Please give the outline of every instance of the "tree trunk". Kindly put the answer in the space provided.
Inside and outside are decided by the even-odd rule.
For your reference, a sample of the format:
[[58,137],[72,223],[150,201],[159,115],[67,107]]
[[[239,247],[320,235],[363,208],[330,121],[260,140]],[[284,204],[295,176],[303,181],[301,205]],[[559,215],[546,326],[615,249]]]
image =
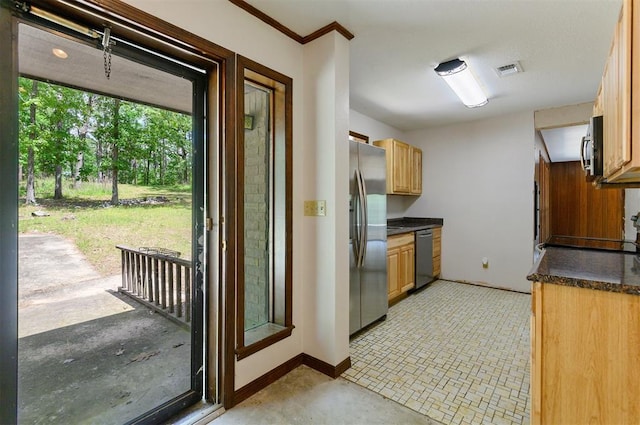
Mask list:
[[[62,162],[63,144],[62,140],[58,137],[57,142],[58,151],[55,156],[56,163],[55,168],[55,184],[54,199],[58,200],[63,198],[62,187]],[[58,130],[61,130],[63,124],[60,120],[57,125]]]
[[162,141],[161,139],[159,146],[159,148],[157,154],[157,165],[159,176],[159,183],[160,185],[164,185],[164,169],[163,165],[164,159],[164,146]]
[[136,161],[135,159],[131,161],[131,167],[133,174],[132,179],[131,179],[133,184],[136,185],[138,184],[138,174],[137,159]]
[[54,199],[58,200],[63,198],[62,187],[62,167],[59,163],[55,167],[55,186]]
[[179,153],[180,156],[183,161],[184,166],[183,170],[182,183],[184,184],[188,184],[189,182],[189,173],[190,165],[188,161],[187,162],[188,157],[188,153],[187,153],[186,149],[182,149]]
[[78,152],[77,154],[76,163],[74,169],[74,177],[73,186],[76,190],[80,187],[81,179],[81,175],[80,173],[82,168],[84,164],[84,153],[82,152]]
[[152,153],[152,151],[150,148],[147,157],[146,164],[145,183],[143,184],[148,185],[149,185],[150,169],[150,165]]
[[97,177],[98,183],[102,183],[104,179],[104,174],[102,170],[102,166],[103,150],[102,142],[99,138],[96,142],[96,149],[95,153],[96,159]]
[[[35,126],[36,122],[36,104],[33,102],[30,106],[30,119],[32,126],[32,130],[29,135],[31,142],[28,149],[27,170],[27,182],[25,204],[36,204],[35,191],[35,179],[34,174],[35,162],[34,157],[35,155],[33,145],[34,141],[36,138]],[[31,97],[34,98],[38,96],[38,82],[34,80],[32,83],[32,88]]]
[[112,191],[111,204],[116,206],[119,202],[118,187],[118,158],[119,150],[118,146],[119,140],[119,116],[120,100],[116,98],[114,102],[113,119],[113,133],[112,164]]
[[[81,151],[77,153],[75,166],[73,172],[74,181],[73,182],[73,186],[76,190],[80,187],[81,181],[81,170],[84,165],[84,152]],[[88,124],[86,123],[79,129],[78,133],[79,137],[82,141],[81,145],[84,146],[88,131],[89,131]],[[90,96],[88,102],[90,108],[91,106],[91,98]]]
[[28,204],[36,204],[35,191],[34,162],[35,164],[34,155],[34,150],[32,146],[29,146],[28,151],[27,176],[26,196],[25,203]]
[[[112,191],[111,204],[116,206],[119,202],[118,185],[118,169],[117,165],[113,165],[112,170]],[[118,159],[118,148],[115,144],[112,150],[112,160],[115,164]]]

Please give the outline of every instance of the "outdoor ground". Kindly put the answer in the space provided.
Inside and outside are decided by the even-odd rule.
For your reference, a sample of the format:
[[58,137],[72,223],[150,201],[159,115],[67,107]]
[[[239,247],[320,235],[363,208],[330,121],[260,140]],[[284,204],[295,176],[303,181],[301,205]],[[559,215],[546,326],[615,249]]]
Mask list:
[[55,423],[66,424],[121,424],[188,390],[190,386],[190,332],[118,293],[120,275],[102,278],[70,241],[62,237],[49,234],[21,234],[19,238],[19,422],[25,424]]

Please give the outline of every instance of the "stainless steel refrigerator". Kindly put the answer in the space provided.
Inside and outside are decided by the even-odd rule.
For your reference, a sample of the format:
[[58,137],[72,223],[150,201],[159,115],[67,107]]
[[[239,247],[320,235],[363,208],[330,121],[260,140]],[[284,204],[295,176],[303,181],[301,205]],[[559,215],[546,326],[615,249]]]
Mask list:
[[350,271],[350,334],[354,333],[386,315],[388,308],[387,272],[386,187],[386,167],[385,150],[371,145],[350,141],[349,205],[350,227],[349,233]]

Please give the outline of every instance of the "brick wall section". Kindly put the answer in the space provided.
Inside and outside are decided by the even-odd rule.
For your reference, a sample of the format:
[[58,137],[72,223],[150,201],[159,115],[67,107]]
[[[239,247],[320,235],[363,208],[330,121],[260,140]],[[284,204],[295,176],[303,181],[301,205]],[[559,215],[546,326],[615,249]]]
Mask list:
[[268,298],[269,294],[268,279],[269,264],[268,237],[269,209],[269,161],[268,94],[260,90],[252,89],[245,93],[245,113],[254,117],[252,130],[245,129],[244,163],[244,183],[245,263],[244,272],[245,284],[245,330],[251,329],[269,321],[268,310]]

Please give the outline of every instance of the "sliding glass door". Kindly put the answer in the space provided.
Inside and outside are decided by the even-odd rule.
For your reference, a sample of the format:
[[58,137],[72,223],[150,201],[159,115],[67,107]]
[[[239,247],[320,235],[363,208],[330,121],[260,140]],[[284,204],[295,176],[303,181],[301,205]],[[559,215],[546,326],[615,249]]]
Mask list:
[[[34,8],[20,13],[16,20],[3,7],[0,37],[16,36],[14,79],[3,78],[2,93],[14,93],[17,111],[3,101],[1,109],[11,115],[18,131],[3,133],[0,163],[13,195],[10,206],[3,205],[2,254],[14,252],[18,276],[7,275],[5,290],[17,289],[17,299],[3,299],[3,319],[18,313],[17,334],[2,332],[3,358],[17,348],[17,381],[3,371],[2,382],[9,400],[17,389],[18,423],[157,423],[205,397],[205,279],[208,275],[205,196],[206,186],[216,184],[217,171],[206,169],[205,128],[216,128],[205,121],[205,100],[216,98],[207,85],[211,73],[131,42],[107,28],[95,28]],[[1,269],[10,272],[11,264],[3,261]],[[209,379],[216,379],[212,370]]]

